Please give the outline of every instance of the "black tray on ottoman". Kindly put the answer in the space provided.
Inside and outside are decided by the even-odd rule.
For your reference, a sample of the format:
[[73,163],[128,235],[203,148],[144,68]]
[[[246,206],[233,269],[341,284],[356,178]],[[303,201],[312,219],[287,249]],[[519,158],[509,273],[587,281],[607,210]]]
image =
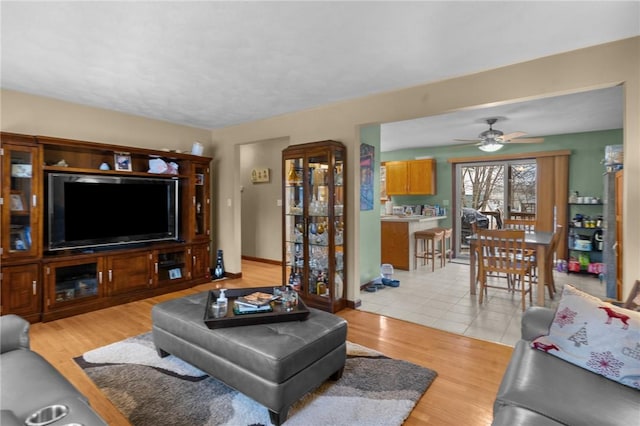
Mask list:
[[233,301],[239,297],[245,296],[255,292],[260,292],[273,294],[273,286],[269,287],[244,288],[240,289],[228,289],[224,292],[228,300],[228,307],[227,316],[220,318],[214,318],[212,311],[211,306],[219,296],[220,290],[213,290],[209,291],[207,302],[205,307],[204,322],[210,329],[261,324],[273,323],[289,321],[301,321],[306,320],[309,315],[309,311],[301,298],[298,298],[298,304],[294,306],[292,311],[286,311],[282,305],[276,301],[270,302],[273,309],[271,312],[263,312],[235,314],[233,308]]

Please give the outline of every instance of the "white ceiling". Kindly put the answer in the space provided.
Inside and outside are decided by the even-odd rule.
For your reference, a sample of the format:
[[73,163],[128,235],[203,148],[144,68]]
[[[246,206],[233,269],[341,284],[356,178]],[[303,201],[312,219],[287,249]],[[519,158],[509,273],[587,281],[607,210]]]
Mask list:
[[603,130],[618,129],[623,128],[623,90],[621,86],[614,87],[497,106],[477,108],[441,115],[412,120],[383,124],[381,128],[382,151],[424,147],[446,146],[470,143],[454,139],[476,139],[480,133],[488,129],[487,118],[498,118],[498,122],[492,126],[506,134],[521,131],[527,133],[524,138]]
[[[177,123],[212,129],[257,120],[326,104],[455,77],[593,45],[640,35],[640,2],[578,1],[561,2],[431,1],[397,2],[239,2],[204,1],[188,2],[14,2],[1,1],[1,87],[10,89]],[[533,136],[622,127],[622,94],[619,90],[605,90],[500,107],[472,110],[383,126],[382,150],[449,144],[455,138],[473,138],[487,127],[477,120],[493,116],[507,117],[494,127],[506,132],[524,131]]]

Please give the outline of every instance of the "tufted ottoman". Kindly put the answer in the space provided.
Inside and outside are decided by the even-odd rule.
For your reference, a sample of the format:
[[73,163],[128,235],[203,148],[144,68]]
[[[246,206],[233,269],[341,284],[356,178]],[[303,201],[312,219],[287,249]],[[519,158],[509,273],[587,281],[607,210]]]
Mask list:
[[316,388],[328,378],[335,380],[340,379],[346,360],[346,340],[347,324],[345,320],[332,314],[310,308],[307,320],[225,328],[209,329],[203,321],[208,291],[197,294],[160,303],[152,308],[153,334],[154,342],[160,356],[173,355],[189,363],[267,407],[273,424],[279,425],[286,420],[289,407],[306,393]]

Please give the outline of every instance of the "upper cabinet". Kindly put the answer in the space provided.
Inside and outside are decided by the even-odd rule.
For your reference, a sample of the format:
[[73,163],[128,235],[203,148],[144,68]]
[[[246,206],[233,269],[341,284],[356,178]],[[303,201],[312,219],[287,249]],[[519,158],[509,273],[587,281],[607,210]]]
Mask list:
[[436,195],[436,163],[434,159],[422,159],[420,160],[398,161],[385,162],[386,176],[386,191],[387,195]]
[[17,259],[38,257],[40,249],[39,233],[41,201],[38,168],[38,150],[33,138],[3,133],[2,138],[2,218],[2,229],[7,231],[2,233],[2,259]]

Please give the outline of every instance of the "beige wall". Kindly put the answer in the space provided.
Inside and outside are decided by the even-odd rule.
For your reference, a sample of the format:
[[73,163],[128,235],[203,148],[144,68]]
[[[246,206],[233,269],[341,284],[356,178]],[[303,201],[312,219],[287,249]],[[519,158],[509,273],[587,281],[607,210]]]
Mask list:
[[211,155],[211,135],[210,130],[194,128],[102,109],[90,107],[9,90],[2,89],[0,96],[1,115],[0,127],[2,131],[26,134],[65,138],[157,149],[165,148],[191,152],[193,141],[201,141],[205,147],[204,155]]
[[[624,272],[624,294],[628,293],[634,280],[640,278],[640,229],[640,222],[632,219],[640,207],[640,192],[636,183],[640,177],[640,36],[630,39],[562,54],[449,80],[344,102],[255,122],[212,131],[214,153],[217,157],[231,160],[219,163],[218,180],[226,184],[214,187],[214,197],[218,200],[230,200],[218,212],[218,243],[225,251],[225,261],[229,270],[240,271],[240,181],[237,145],[263,139],[289,137],[292,144],[328,139],[340,140],[348,146],[348,216],[347,221],[349,241],[360,241],[358,167],[359,125],[396,121],[444,113],[461,109],[570,93],[624,83],[625,93],[624,141],[625,155],[624,222],[625,235]],[[360,265],[351,261],[346,282],[353,283],[357,281]],[[348,249],[348,259],[359,259],[359,247],[351,243]],[[348,299],[358,299],[358,286],[349,284]]]
[[[282,220],[283,208],[278,205],[278,200],[282,201],[282,150],[288,146],[289,142],[287,138],[278,139],[248,144],[240,146],[241,214],[242,255],[256,258],[272,260],[280,262],[282,258]],[[270,172],[270,181],[263,183],[252,183],[251,178],[251,171],[255,168],[268,168]]]

